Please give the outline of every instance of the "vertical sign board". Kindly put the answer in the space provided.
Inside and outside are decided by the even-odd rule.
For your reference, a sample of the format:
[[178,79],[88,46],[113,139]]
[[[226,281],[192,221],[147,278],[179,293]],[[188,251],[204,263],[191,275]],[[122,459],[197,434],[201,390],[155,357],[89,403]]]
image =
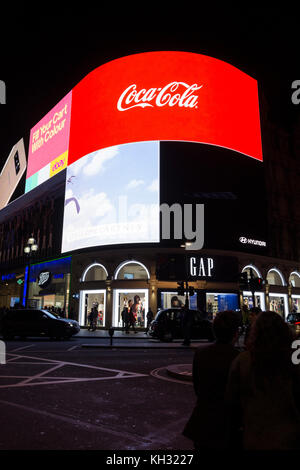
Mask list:
[[43,118],[31,130],[30,135],[29,150],[27,174],[25,192],[29,191],[67,167],[68,161],[68,153],[70,126],[71,110],[72,92],[70,92]]

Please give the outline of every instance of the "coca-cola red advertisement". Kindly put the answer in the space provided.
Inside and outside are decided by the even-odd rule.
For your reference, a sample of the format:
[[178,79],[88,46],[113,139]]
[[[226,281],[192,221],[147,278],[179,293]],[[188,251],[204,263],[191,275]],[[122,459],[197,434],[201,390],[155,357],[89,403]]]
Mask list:
[[229,64],[217,59],[200,54],[174,51],[150,52],[133,55],[114,60],[99,67],[86,76],[72,91],[72,108],[68,164],[71,164],[83,156],[100,149],[127,143],[147,141],[183,141],[203,143],[227,148],[261,161],[262,155],[258,93],[256,80]]

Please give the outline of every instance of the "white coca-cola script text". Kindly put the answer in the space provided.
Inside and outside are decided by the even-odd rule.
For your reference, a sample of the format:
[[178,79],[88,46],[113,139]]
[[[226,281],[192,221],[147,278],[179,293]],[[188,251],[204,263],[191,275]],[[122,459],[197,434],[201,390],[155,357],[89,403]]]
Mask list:
[[197,84],[188,85],[187,83],[174,81],[161,88],[151,88],[147,89],[143,88],[138,91],[136,83],[128,86],[120,96],[118,100],[117,107],[118,111],[125,111],[137,107],[145,108],[146,107],[162,107],[167,105],[171,107],[177,106],[187,108],[197,108],[198,100],[198,95],[194,93],[203,87],[203,85],[198,86]]

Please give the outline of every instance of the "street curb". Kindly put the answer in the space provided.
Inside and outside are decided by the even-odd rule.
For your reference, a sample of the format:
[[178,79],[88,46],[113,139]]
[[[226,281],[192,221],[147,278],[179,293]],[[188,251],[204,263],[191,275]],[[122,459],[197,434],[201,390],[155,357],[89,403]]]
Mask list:
[[193,382],[192,369],[192,365],[190,364],[184,364],[182,365],[172,365],[167,367],[166,369],[168,374],[172,377],[180,380]]
[[111,344],[113,345],[107,344],[108,345],[102,344],[81,344],[81,348],[88,349],[177,349],[184,350],[191,349],[193,350],[198,348],[198,345],[193,345],[193,344],[188,347],[185,346],[185,347],[180,344],[175,345],[163,344],[159,344],[151,345],[147,344],[141,345],[129,345]]

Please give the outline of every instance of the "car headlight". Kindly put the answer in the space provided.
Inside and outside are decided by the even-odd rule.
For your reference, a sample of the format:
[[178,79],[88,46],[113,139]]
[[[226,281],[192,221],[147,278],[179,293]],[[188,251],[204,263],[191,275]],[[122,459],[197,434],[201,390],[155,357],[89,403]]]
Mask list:
[[74,326],[74,324],[70,322],[68,322],[68,325],[72,327]]

